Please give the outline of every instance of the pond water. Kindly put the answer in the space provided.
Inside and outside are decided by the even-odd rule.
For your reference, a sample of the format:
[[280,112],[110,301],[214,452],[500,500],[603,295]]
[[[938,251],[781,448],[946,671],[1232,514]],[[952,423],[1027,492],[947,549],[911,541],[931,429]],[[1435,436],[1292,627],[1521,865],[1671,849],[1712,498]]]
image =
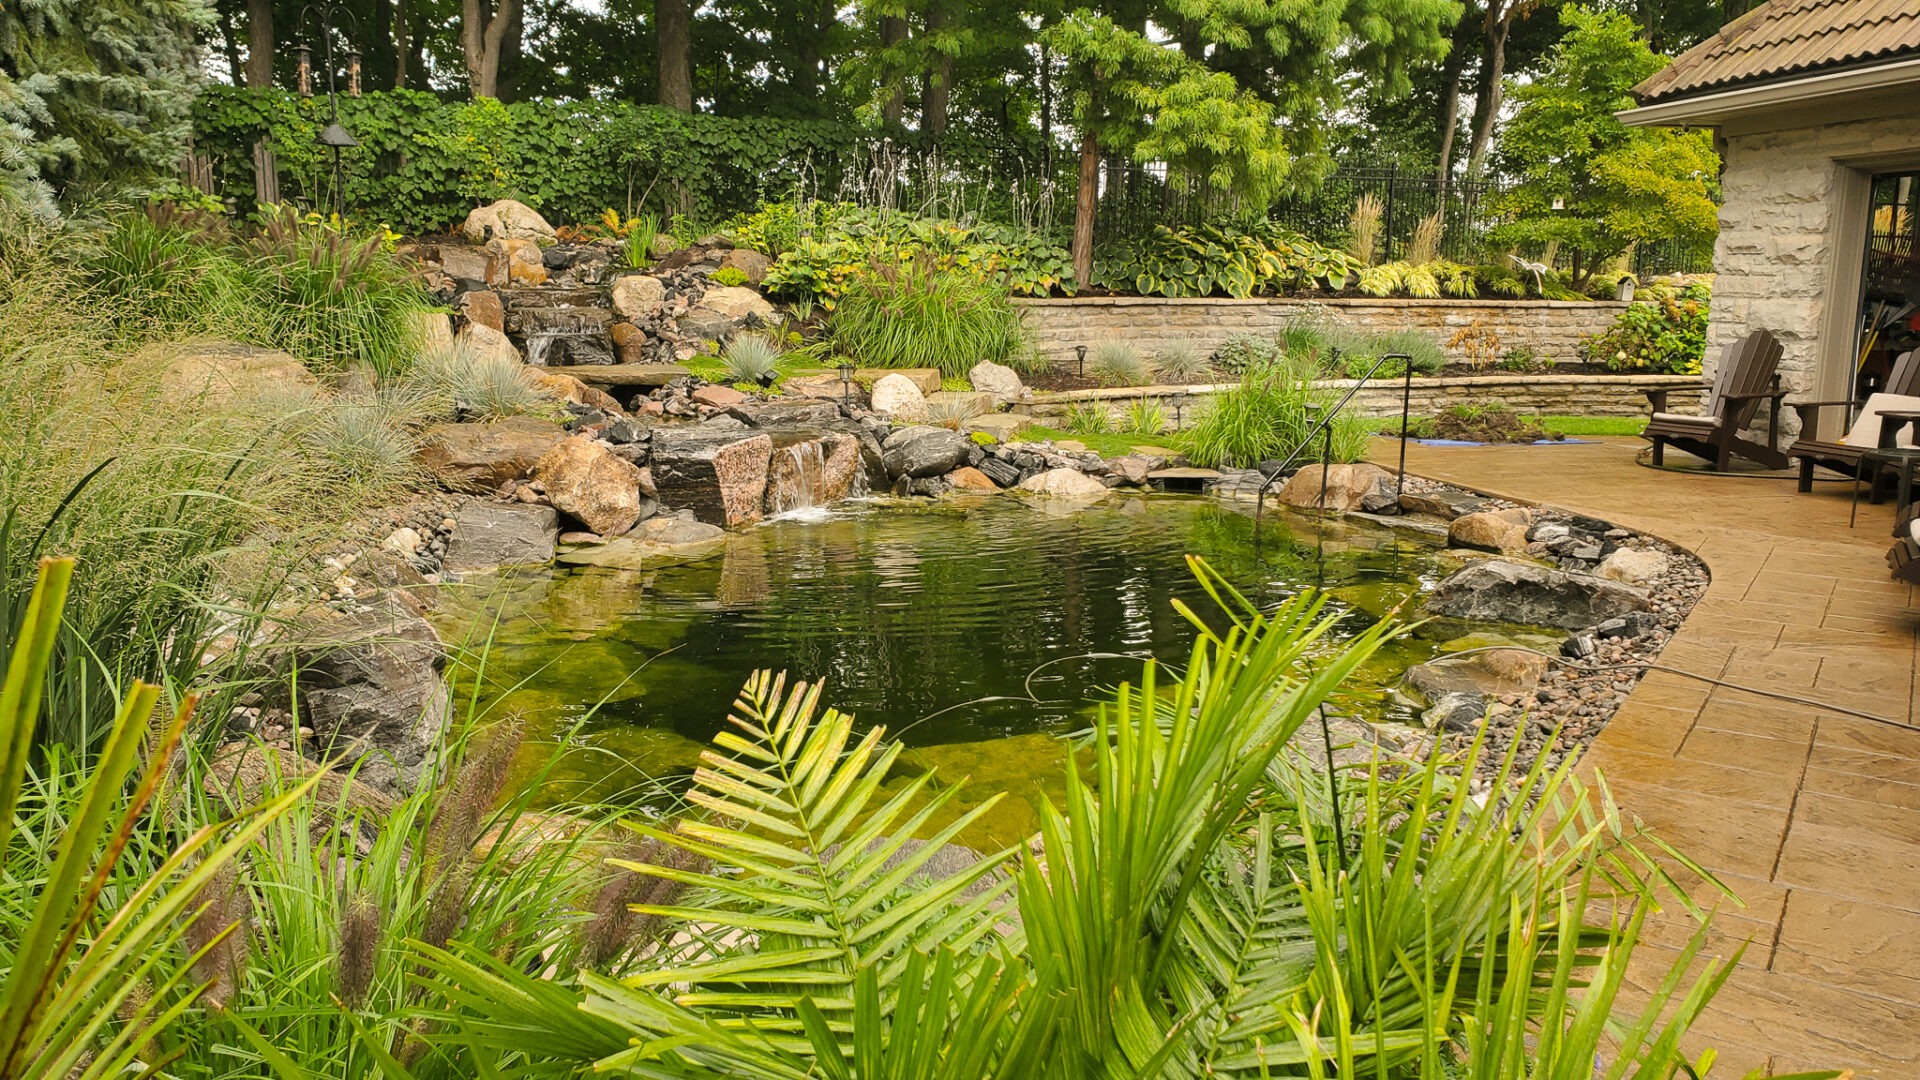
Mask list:
[[[491,709],[525,714],[537,739],[565,741],[570,749],[546,782],[550,802],[633,801],[658,796],[657,780],[685,777],[751,671],[765,667],[825,683],[824,701],[906,742],[902,770],[936,769],[942,782],[966,784],[959,802],[973,804],[998,790],[1013,794],[969,840],[978,843],[1013,842],[1034,831],[1026,794],[1059,790],[1065,759],[1056,736],[1086,727],[1095,700],[1120,681],[1137,679],[1144,656],[1183,663],[1195,633],[1172,605],[1177,596],[1205,613],[1211,607],[1184,563],[1188,553],[1202,556],[1255,601],[1271,604],[1312,585],[1330,590],[1344,638],[1432,584],[1446,570],[1433,550],[1365,524],[1268,515],[1256,555],[1251,511],[1198,496],[1118,496],[1073,512],[1001,497],[939,502],[843,504],[831,514],[776,520],[731,535],[707,557],[637,571],[582,568],[485,578],[443,591],[442,629],[452,641],[476,644],[491,635],[481,693]],[[1405,667],[1434,655],[1438,639],[1412,637],[1396,642],[1369,665],[1340,708],[1400,720],[1383,691]]]

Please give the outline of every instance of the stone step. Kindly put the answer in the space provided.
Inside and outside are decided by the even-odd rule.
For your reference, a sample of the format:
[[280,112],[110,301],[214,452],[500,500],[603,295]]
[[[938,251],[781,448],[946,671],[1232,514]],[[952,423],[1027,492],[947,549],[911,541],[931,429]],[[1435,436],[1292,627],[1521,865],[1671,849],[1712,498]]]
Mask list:
[[591,385],[607,386],[658,388],[666,385],[674,379],[688,376],[692,373],[685,366],[677,364],[612,364],[570,368],[566,372]]

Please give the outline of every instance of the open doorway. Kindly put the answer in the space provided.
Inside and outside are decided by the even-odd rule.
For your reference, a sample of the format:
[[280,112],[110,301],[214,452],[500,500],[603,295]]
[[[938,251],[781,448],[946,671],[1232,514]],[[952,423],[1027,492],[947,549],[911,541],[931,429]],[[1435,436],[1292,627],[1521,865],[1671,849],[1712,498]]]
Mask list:
[[1858,399],[1884,388],[1896,356],[1920,347],[1920,170],[1873,175],[1857,347],[1855,390]]

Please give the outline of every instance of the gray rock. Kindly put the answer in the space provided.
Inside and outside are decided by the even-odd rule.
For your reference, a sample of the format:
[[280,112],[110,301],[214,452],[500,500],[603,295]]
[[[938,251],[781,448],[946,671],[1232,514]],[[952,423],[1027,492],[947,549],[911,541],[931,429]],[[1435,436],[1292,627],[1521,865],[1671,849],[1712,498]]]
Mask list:
[[1403,684],[1427,702],[1437,702],[1449,694],[1468,693],[1491,695],[1530,693],[1537,687],[1547,667],[1548,658],[1525,649],[1499,649],[1474,652],[1464,656],[1444,656],[1408,669],[1403,676]]
[[836,423],[840,418],[839,405],[832,401],[818,400],[776,400],[765,402],[744,402],[731,407],[728,413],[750,426],[764,428],[791,427],[822,427]]
[[884,466],[891,477],[926,478],[939,477],[969,464],[974,447],[970,440],[959,432],[932,427],[907,427],[894,432],[882,445]]
[[997,404],[1004,405],[1022,400],[1026,395],[1026,389],[1018,374],[1012,368],[989,361],[982,361],[969,369],[968,378],[974,389],[991,395]]
[[1415,513],[1433,515],[1450,521],[1455,518],[1489,509],[1492,505],[1488,500],[1462,492],[1449,490],[1439,490],[1424,492],[1406,491],[1399,497],[1402,513]]
[[1422,720],[1428,727],[1453,732],[1469,732],[1484,720],[1488,705],[1487,697],[1478,693],[1449,693],[1422,713]]
[[451,716],[451,697],[442,675],[448,655],[433,627],[397,598],[385,595],[370,607],[347,614],[326,613],[296,626],[292,654],[303,723],[315,730],[314,738],[326,760],[363,761],[362,778],[391,793],[410,792],[442,741]]
[[1593,627],[1593,636],[1600,639],[1634,639],[1650,633],[1659,626],[1657,618],[1649,612],[1632,612],[1623,616],[1605,621]]
[[444,565],[450,570],[468,572],[513,566],[543,564],[553,560],[559,515],[552,507],[475,501],[458,508],[454,515],[455,527],[449,543]]
[[1633,612],[1649,610],[1649,598],[1646,592],[1612,580],[1503,559],[1487,559],[1467,566],[1442,581],[1426,602],[1433,614],[1462,619],[1579,629]]
[[680,335],[693,340],[723,342],[731,338],[736,327],[735,320],[721,313],[704,308],[697,307],[679,316],[676,320]]
[[1002,488],[1014,487],[1022,480],[1022,472],[1018,467],[1000,458],[989,456],[974,467],[987,476],[997,485]]

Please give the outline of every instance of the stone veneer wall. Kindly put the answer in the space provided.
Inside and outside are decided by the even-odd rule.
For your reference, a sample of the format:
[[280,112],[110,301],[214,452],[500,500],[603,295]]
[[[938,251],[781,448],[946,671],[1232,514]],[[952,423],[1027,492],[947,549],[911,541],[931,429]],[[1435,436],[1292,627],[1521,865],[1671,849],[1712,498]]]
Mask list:
[[[1649,410],[1645,389],[1668,389],[1670,411],[1698,413],[1705,387],[1696,376],[1535,376],[1499,375],[1415,379],[1412,384],[1411,415],[1428,417],[1451,405],[1501,403],[1520,413],[1569,416],[1646,416]],[[1177,404],[1188,420],[1207,407],[1207,399],[1232,385],[1205,385],[1086,390],[1036,395],[1014,408],[1043,422],[1063,419],[1074,404],[1108,402],[1115,411],[1145,396],[1158,401],[1170,411]],[[1369,418],[1399,415],[1403,386],[1395,381],[1370,384],[1357,395],[1352,407]],[[1354,383],[1348,380],[1328,380],[1320,384],[1341,394]]]
[[[1823,349],[1821,338],[1828,321],[1830,302],[1852,305],[1854,298],[1829,296],[1839,258],[1835,245],[1851,224],[1838,221],[1837,192],[1849,168],[1844,162],[1893,158],[1910,154],[1920,161],[1920,107],[1903,116],[1797,126],[1746,134],[1727,132],[1724,141],[1723,203],[1715,255],[1716,276],[1705,363],[1709,373],[1723,348],[1756,328],[1772,331],[1785,348],[1779,371],[1793,398],[1845,397],[1851,346]],[[1822,387],[1820,367],[1823,351],[1833,368]],[[1782,414],[1783,429],[1792,430],[1798,421],[1790,410]],[[1855,253],[1867,227],[1860,221],[1861,237],[1849,239]]]
[[[1058,365],[1073,365],[1076,345],[1123,339],[1150,353],[1177,340],[1191,341],[1204,352],[1211,352],[1229,337],[1244,333],[1272,335],[1303,315],[1314,315],[1340,326],[1369,331],[1420,330],[1433,334],[1443,347],[1459,331],[1477,322],[1499,333],[1502,349],[1525,346],[1550,363],[1576,362],[1579,338],[1607,329],[1626,304],[1610,301],[1342,299],[1257,298],[1253,299],[1174,299],[1131,297],[1080,297],[1016,301],[1036,338],[1038,349]],[[1450,358],[1465,361],[1462,350],[1447,347]]]

